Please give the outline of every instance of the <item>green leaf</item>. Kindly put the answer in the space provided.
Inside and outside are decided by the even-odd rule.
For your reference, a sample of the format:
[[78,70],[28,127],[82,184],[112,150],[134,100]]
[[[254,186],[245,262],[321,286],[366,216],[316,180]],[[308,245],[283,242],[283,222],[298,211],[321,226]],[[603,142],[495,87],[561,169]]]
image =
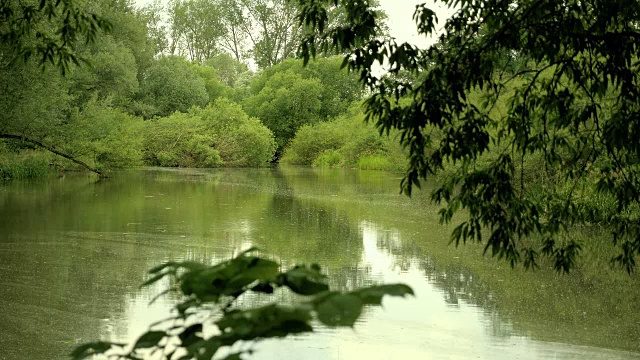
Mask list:
[[102,354],[106,352],[111,349],[112,345],[117,345],[109,342],[98,341],[100,342],[94,342],[83,344],[77,347],[71,352],[70,356],[75,360],[79,360],[88,358],[95,355]]
[[197,334],[202,332],[202,328],[203,328],[202,324],[198,323],[185,328],[179,335],[179,338],[181,341],[183,347],[187,347],[196,343],[203,340],[202,337],[198,336]]
[[152,277],[148,279],[141,285],[140,286],[141,288],[144,287],[151,285],[155,283],[171,273],[172,272],[167,272],[165,273],[161,273],[157,274]]
[[413,290],[409,286],[402,284],[390,284],[384,285],[372,286],[355,290],[349,293],[359,298],[364,304],[375,305],[380,305],[384,295],[397,296],[403,297],[407,295],[414,295]]
[[283,284],[295,292],[302,295],[314,295],[329,290],[328,285],[323,282],[321,282],[325,277],[319,273],[317,269],[307,269],[306,267],[298,266],[283,274]]
[[265,280],[273,277],[278,274],[279,265],[273,261],[260,258],[248,258],[251,259],[248,263],[246,268],[244,267],[237,269],[237,275],[233,276],[226,284],[227,287],[231,288],[231,291],[238,290],[247,285],[257,280]]
[[157,346],[160,341],[167,335],[164,331],[149,331],[141,336],[136,342],[133,349],[146,348]]
[[349,294],[334,294],[331,296],[323,297],[321,301],[314,304],[319,320],[324,324],[328,326],[353,326],[355,322],[361,313],[363,305],[362,300],[356,296]]
[[170,262],[164,263],[156,266],[152,268],[148,271],[148,273],[153,274],[157,273],[163,270],[168,267],[173,267],[177,265],[179,263],[173,262],[172,261]]

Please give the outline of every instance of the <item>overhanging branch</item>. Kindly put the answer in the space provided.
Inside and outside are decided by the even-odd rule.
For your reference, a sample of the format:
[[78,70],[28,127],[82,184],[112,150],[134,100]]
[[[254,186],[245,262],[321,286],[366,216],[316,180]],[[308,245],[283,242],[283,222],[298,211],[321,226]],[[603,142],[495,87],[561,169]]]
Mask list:
[[51,146],[45,144],[41,142],[24,136],[11,134],[0,134],[0,139],[10,139],[22,141],[27,142],[34,145],[42,148],[46,150],[69,160],[81,166],[94,173],[98,174],[101,178],[106,176],[103,172],[98,170],[79,160],[70,155],[64,153],[58,150]]

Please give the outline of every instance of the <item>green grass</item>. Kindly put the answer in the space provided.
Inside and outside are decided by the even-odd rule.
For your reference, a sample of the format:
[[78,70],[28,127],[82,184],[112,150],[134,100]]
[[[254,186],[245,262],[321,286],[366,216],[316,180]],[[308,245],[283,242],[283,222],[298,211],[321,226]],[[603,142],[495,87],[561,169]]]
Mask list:
[[339,151],[333,150],[326,150],[319,155],[314,161],[312,165],[314,167],[329,168],[342,167],[344,163],[343,157]]
[[41,152],[33,151],[24,151],[19,153],[0,153],[0,180],[10,180],[14,179],[19,180],[29,180],[47,177],[51,172],[49,165],[49,159],[47,155]]
[[388,157],[381,155],[362,155],[358,160],[358,168],[362,170],[391,170],[392,164]]

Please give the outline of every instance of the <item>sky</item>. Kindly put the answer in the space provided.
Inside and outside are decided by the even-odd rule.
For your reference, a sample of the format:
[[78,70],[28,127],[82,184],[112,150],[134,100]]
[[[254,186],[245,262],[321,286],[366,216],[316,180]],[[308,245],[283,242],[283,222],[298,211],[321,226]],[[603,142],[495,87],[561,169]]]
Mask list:
[[[388,15],[388,23],[391,35],[399,42],[408,42],[423,47],[428,45],[432,42],[417,34],[415,23],[413,22],[412,17],[416,4],[423,3],[427,3],[427,6],[436,12],[436,15],[439,20],[438,29],[444,25],[444,21],[452,14],[452,11],[438,4],[436,5],[434,0],[379,0],[382,8]],[[137,6],[143,6],[152,2],[154,0],[133,0]],[[159,0],[163,3],[167,3],[167,0]]]
[[390,30],[391,36],[395,37],[398,42],[408,42],[422,47],[431,44],[430,40],[418,35],[415,24],[412,19],[416,4],[426,3],[429,8],[436,12],[436,16],[439,21],[436,29],[442,28],[446,19],[454,12],[432,1],[400,0],[379,0],[382,8],[388,15],[388,23]]

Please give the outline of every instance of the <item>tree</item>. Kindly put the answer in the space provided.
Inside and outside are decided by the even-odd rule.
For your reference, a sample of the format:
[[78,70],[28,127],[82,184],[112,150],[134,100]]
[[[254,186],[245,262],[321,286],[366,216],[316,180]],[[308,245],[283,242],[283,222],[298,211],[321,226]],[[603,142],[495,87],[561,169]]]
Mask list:
[[204,64],[214,68],[218,79],[224,84],[233,88],[238,77],[243,73],[248,71],[247,65],[233,58],[228,53],[223,53],[207,60]]
[[167,37],[167,26],[164,21],[163,16],[163,6],[159,0],[156,0],[152,3],[150,3],[140,9],[140,17],[144,22],[146,26],[149,38],[154,45],[154,54],[160,54],[168,50],[169,44]]
[[176,111],[186,112],[193,106],[199,106],[204,107],[209,101],[209,96],[206,89],[204,81],[188,61],[180,57],[170,56],[159,58],[154,65],[149,68],[141,85],[141,95],[144,103],[153,107],[152,115],[166,116]]
[[[366,103],[367,118],[376,123],[380,131],[400,130],[402,144],[410,151],[410,164],[402,183],[402,190],[408,194],[426,178],[451,169],[432,193],[432,200],[442,204],[441,221],[450,222],[458,210],[465,209],[469,217],[454,229],[451,240],[457,243],[471,241],[485,242],[485,251],[509,261],[513,267],[521,261],[525,267],[536,267],[540,256],[549,258],[556,269],[567,272],[574,267],[582,245],[567,232],[570,227],[599,221],[610,228],[613,242],[621,252],[612,260],[633,272],[640,252],[640,141],[639,93],[640,4],[636,1],[573,0],[471,1],[443,0],[444,5],[458,9],[447,21],[435,44],[423,50],[409,44],[377,39],[378,17],[368,1],[336,0],[300,0],[302,23],[316,30],[301,41],[301,54],[307,60],[318,52],[334,51],[345,52],[345,66],[360,74],[362,82],[372,93]],[[435,35],[437,19],[434,11],[423,4],[417,6],[413,18],[419,33],[425,36]],[[336,5],[346,10],[346,26],[329,26],[327,12]],[[614,202],[616,211],[605,213],[583,200],[594,197]],[[376,63],[389,70],[389,75],[381,79],[371,71]],[[412,73],[417,81],[411,82],[395,75],[401,72]],[[509,57],[521,60],[521,66],[512,67]],[[527,168],[538,169],[532,179]]]
[[213,0],[175,0],[170,3],[169,10],[169,18],[171,26],[171,41],[170,50],[172,55],[182,55],[186,56],[190,59],[201,63],[219,53],[218,41],[223,33],[223,27],[221,23],[221,9],[217,2]]
[[361,100],[364,93],[362,86],[357,82],[358,78],[353,74],[343,71],[341,67],[342,57],[334,56],[335,57],[318,58],[311,62],[305,67],[302,60],[296,59],[287,59],[278,64],[264,70],[252,81],[251,90],[253,94],[259,93],[274,76],[281,72],[288,71],[298,74],[304,79],[317,79],[321,84],[321,106],[317,116],[323,120],[337,116],[345,112],[353,102]]
[[305,79],[292,71],[288,70],[274,74],[256,95],[246,98],[243,105],[248,114],[259,118],[274,134],[277,146],[276,158],[280,156],[284,148],[293,137],[298,128],[305,124],[314,123],[319,121],[318,113],[321,108],[322,87],[318,79]]
[[71,0],[65,0],[55,1],[43,0],[38,3],[4,1],[0,2],[0,21],[3,25],[0,31],[0,44],[14,59],[29,60],[32,56],[36,56],[42,65],[49,63],[59,68],[63,73],[67,72],[72,64],[78,65],[81,59],[75,54],[75,48],[79,40],[90,42],[94,41],[100,30],[108,30],[112,27],[108,21],[92,12],[87,11],[78,2]]
[[[46,88],[43,81],[34,76],[33,65],[38,64],[44,69],[48,65],[52,65],[60,70],[63,75],[69,71],[72,65],[79,65],[83,59],[77,55],[76,47],[83,42],[92,44],[102,30],[108,31],[112,28],[109,21],[72,0],[51,1],[43,0],[38,4],[26,2],[0,1],[0,71],[3,75],[0,85],[6,91],[0,101],[4,116],[0,125],[0,139],[16,140],[35,146],[40,147],[71,160],[91,171],[101,174],[101,172],[43,142],[41,138],[45,135],[36,123],[48,125],[46,119],[38,116],[51,114],[57,119],[68,104],[55,96],[66,98],[65,93],[56,93],[56,89],[60,84],[58,77],[46,75],[53,80]],[[30,88],[43,93],[43,98],[38,98],[38,104],[33,104],[33,93],[27,95],[25,90]],[[27,134],[34,131],[39,133],[40,138],[31,138]],[[27,83],[20,83],[20,79],[27,79]],[[20,117],[27,114],[27,118]]]

